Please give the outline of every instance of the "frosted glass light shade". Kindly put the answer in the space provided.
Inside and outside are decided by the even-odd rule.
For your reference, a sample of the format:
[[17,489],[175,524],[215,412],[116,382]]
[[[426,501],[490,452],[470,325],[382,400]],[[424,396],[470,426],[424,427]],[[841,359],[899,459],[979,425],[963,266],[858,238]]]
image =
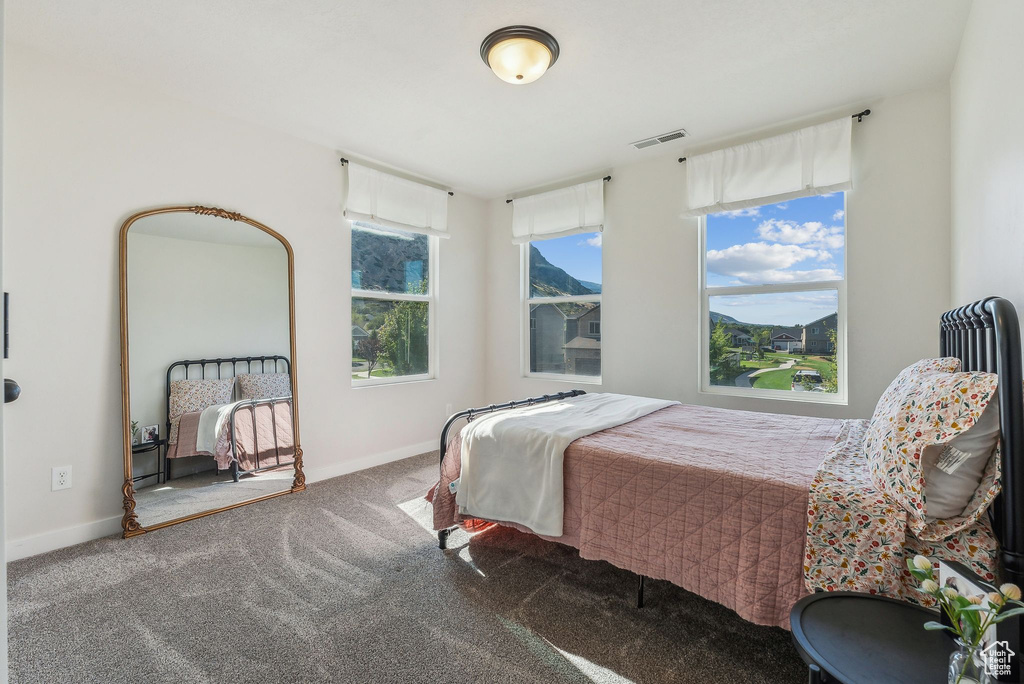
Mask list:
[[517,37],[504,40],[495,45],[490,51],[488,57],[488,64],[497,76],[504,81],[513,84],[527,84],[535,81],[543,75],[551,64],[551,53],[548,48],[533,39]]
[[559,45],[552,35],[536,27],[524,26],[509,26],[493,32],[485,38],[481,45],[480,53],[483,60],[499,78],[508,83],[519,85],[527,84],[537,80],[557,61],[559,54]]

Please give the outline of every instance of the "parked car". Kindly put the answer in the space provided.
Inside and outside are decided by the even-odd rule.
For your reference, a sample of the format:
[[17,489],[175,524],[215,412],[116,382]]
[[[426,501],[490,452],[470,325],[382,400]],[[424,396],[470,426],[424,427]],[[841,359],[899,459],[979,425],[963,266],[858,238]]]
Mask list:
[[795,373],[793,378],[791,387],[792,391],[823,391],[822,385],[823,380],[819,372],[815,370],[800,370]]

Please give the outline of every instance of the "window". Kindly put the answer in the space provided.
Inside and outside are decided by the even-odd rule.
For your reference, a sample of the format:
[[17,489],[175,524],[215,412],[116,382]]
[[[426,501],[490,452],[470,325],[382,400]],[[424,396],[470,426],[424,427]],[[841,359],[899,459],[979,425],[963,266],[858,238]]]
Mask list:
[[352,385],[373,384],[428,379],[434,376],[433,333],[436,249],[437,238],[360,222],[353,222],[351,266],[352,298]]
[[845,334],[845,193],[833,193],[791,200],[785,202],[707,215],[701,219],[702,258],[701,317],[701,390],[706,392],[842,403],[846,401]]
[[524,365],[526,376],[555,376],[585,381],[599,381],[601,373],[601,321],[602,233],[587,233],[531,242],[523,245],[524,284],[524,314],[526,321],[527,338],[524,342]]

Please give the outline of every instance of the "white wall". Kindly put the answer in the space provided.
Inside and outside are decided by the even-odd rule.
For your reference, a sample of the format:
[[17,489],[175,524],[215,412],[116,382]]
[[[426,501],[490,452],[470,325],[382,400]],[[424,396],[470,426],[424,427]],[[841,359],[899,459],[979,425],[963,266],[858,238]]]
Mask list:
[[[170,363],[185,359],[271,355],[290,356],[287,253],[283,246],[267,247],[221,244],[142,234],[138,233],[148,219],[144,218],[134,224],[128,235],[129,349],[131,416],[141,427],[158,424],[161,436],[166,437],[166,373]],[[221,218],[204,217],[214,232]],[[190,377],[199,377],[199,367],[193,367]],[[245,372],[244,363],[235,370]],[[217,377],[213,366],[207,370]],[[222,372],[231,375],[227,365]]]
[[[611,170],[612,181],[606,184],[606,209],[602,319],[603,390],[663,397],[722,407],[840,417],[869,417],[879,396],[898,371],[913,361],[936,353],[938,316],[949,307],[949,92],[944,85],[925,90],[866,104],[874,113],[854,128],[854,190],[848,195],[848,248],[849,406],[828,406],[786,401],[715,396],[698,393],[698,236],[696,219],[679,219],[686,168],[673,155]],[[511,243],[511,207],[499,199],[490,204],[491,226],[488,243],[487,401],[500,401],[568,388],[568,384],[520,377],[520,248]]]
[[952,148],[952,305],[961,305],[992,294],[1009,298],[1024,317],[1024,279],[1020,273],[1024,264],[1024,66],[1024,42],[1020,39],[1024,21],[1024,4],[1016,0],[988,0],[973,3],[951,82]]
[[[2,253],[4,218],[4,165],[3,160],[5,133],[4,129],[5,119],[4,76],[7,39],[4,26],[5,10],[4,0],[0,0],[0,283],[3,279]],[[4,490],[6,481],[5,435],[3,427],[4,407],[0,402],[0,587],[7,587],[6,563],[7,559],[6,547],[7,533],[6,524],[7,520],[6,511],[7,502]],[[0,681],[8,681],[7,621],[7,597],[5,591],[0,598]],[[6,370],[4,361],[0,358],[0,371]],[[0,372],[0,377],[6,377],[3,372]]]
[[[16,303],[12,355],[6,372],[24,386],[23,398],[6,412],[10,549],[22,556],[119,530],[122,473],[117,278],[117,234],[123,219],[142,208],[197,202],[240,211],[284,234],[295,250],[299,411],[307,471],[313,477],[340,473],[432,447],[447,405],[472,406],[483,400],[483,327],[465,322],[484,318],[482,297],[485,203],[459,192],[450,202],[451,240],[441,241],[439,321],[441,342],[438,380],[421,383],[351,389],[350,377],[349,233],[341,214],[342,169],[338,152],[89,73],[8,43],[6,125],[19,133],[6,141],[6,256],[4,284]],[[50,468],[71,463],[74,487],[51,493]]]

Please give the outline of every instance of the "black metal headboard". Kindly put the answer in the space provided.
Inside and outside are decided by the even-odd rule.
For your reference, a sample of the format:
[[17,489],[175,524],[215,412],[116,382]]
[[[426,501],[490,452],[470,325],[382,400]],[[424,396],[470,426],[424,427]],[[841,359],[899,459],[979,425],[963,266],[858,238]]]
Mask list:
[[238,364],[246,363],[245,374],[251,374],[254,362],[260,364],[260,373],[268,373],[267,364],[273,362],[273,369],[268,372],[279,372],[280,364],[284,364],[284,372],[290,373],[290,362],[287,357],[278,355],[263,356],[219,358],[175,361],[168,367],[166,375],[166,403],[167,411],[166,434],[169,439],[171,429],[170,410],[170,403],[172,374],[175,368],[184,367],[185,379],[189,379],[189,367],[199,366],[201,378],[205,378],[208,367],[213,366],[216,370],[217,379],[224,377],[223,369],[225,365],[230,365],[230,377],[235,377],[238,373]]
[[[1002,581],[1024,585],[1024,379],[1022,375],[1022,354],[1019,321],[1013,305],[1004,298],[990,297],[947,312],[941,316],[940,335],[940,355],[960,357],[964,370],[998,373],[998,395],[1000,415],[1002,467],[1002,492],[991,511],[994,528],[1001,547]],[[1000,625],[1000,638],[1004,638],[1004,628],[1013,633],[1005,635],[1020,645],[1020,620],[1016,619]]]

